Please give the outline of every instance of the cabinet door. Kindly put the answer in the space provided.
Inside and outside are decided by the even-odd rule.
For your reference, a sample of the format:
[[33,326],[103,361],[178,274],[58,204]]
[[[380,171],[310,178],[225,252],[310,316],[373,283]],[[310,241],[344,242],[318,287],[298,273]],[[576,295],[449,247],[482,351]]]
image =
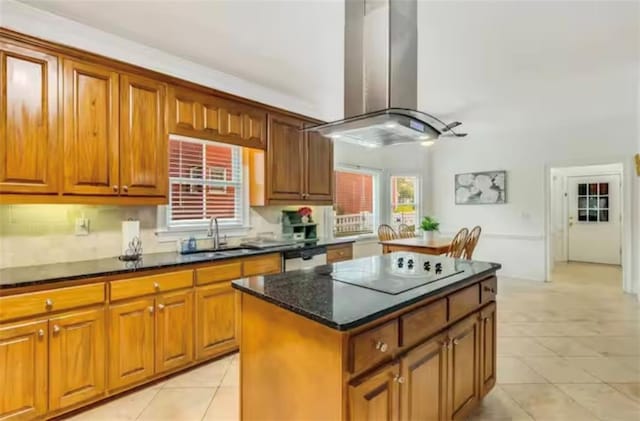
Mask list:
[[331,205],[333,199],[333,179],[334,181],[333,166],[334,159],[333,152],[333,143],[331,139],[323,137],[316,133],[308,133],[306,137],[305,146],[305,157],[306,171],[305,175],[306,183],[306,200],[319,201],[326,202]]
[[105,390],[105,325],[104,308],[83,311],[78,311],[50,319],[49,324],[50,342],[49,357],[50,361],[49,372],[49,410],[55,410],[67,407],[104,394]]
[[46,320],[5,326],[0,328],[0,391],[0,420],[12,420],[35,419],[47,412],[47,351],[48,345],[47,324]]
[[269,115],[269,135],[267,155],[267,200],[299,202],[304,199],[303,192],[304,164],[303,160],[304,138],[302,131],[302,122],[292,118],[275,115]]
[[119,144],[118,107],[119,89],[117,72],[101,66],[69,60],[64,60],[64,193],[98,195],[117,195],[119,190]]
[[445,335],[439,335],[414,349],[404,356],[401,361],[401,374],[402,382],[400,388],[400,404],[401,411],[400,420],[428,420],[433,421],[446,419],[446,392],[447,370],[447,348]]
[[480,332],[479,313],[474,313],[451,328],[448,333],[450,339],[448,361],[449,359],[448,382],[448,399],[449,419],[464,419],[478,402],[480,395],[479,386],[480,364]]
[[398,403],[399,389],[399,368],[397,362],[386,366],[382,369],[374,373],[362,380],[349,386],[349,419],[354,421],[367,420],[374,420],[378,421],[399,419],[399,407]]
[[198,100],[201,96],[191,90],[170,86],[169,91],[168,117],[169,133],[178,134],[188,136],[197,136],[202,129],[202,103]]
[[166,196],[168,180],[168,135],[165,129],[165,95],[166,88],[163,83],[143,77],[126,74],[121,74],[120,104],[120,185],[120,194],[135,196]]
[[492,303],[481,311],[481,360],[480,364],[481,370],[481,390],[482,396],[486,395],[494,386],[496,382],[496,346],[497,342],[496,331],[496,304]]
[[109,389],[113,390],[127,385],[145,380],[154,374],[154,351],[155,347],[154,334],[154,318],[155,304],[153,298],[148,298],[110,306],[109,313]]
[[192,291],[169,293],[158,296],[157,301],[156,346],[156,372],[161,372],[187,364],[193,361],[193,316]]
[[197,303],[196,308],[197,319],[196,324],[196,358],[201,359],[214,356],[236,348],[237,344],[236,338],[237,332],[237,297],[229,282],[223,282],[205,287],[198,288],[196,292]]
[[0,42],[0,140],[0,193],[56,193],[58,189],[58,99],[58,61],[55,56],[9,43]]

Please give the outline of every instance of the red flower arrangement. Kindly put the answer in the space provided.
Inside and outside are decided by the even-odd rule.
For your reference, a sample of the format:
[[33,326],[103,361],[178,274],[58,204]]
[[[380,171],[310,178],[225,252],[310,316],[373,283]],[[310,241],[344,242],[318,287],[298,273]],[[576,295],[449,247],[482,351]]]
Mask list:
[[300,207],[297,212],[302,217],[306,217],[304,216],[310,217],[312,213],[312,209],[309,207]]

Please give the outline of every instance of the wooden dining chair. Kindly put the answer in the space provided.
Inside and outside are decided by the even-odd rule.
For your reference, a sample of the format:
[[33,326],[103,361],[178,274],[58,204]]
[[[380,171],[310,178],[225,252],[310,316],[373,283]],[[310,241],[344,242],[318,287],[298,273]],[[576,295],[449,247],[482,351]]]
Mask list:
[[398,235],[394,229],[390,226],[386,224],[381,224],[378,228],[378,234],[379,240],[383,241],[396,239],[399,238]]
[[461,228],[455,236],[452,241],[448,252],[447,253],[448,257],[456,258],[460,258],[463,253],[469,231],[467,228]]
[[477,244],[482,230],[480,226],[475,226],[470,232],[467,238],[464,247],[463,259],[472,260],[472,256]]
[[406,224],[400,224],[398,228],[399,236],[401,238],[411,238],[415,237],[415,232],[414,228],[411,227]]

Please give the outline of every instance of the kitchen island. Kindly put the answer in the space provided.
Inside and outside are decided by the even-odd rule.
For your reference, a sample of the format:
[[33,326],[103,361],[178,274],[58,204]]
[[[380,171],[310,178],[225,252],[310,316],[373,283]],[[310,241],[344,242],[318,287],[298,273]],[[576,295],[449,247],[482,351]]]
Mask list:
[[316,267],[312,269],[268,276],[245,278],[233,282],[233,287],[241,291],[240,356],[241,420],[351,420],[370,419],[433,420],[465,418],[496,383],[496,272],[501,265],[412,253],[400,252]]

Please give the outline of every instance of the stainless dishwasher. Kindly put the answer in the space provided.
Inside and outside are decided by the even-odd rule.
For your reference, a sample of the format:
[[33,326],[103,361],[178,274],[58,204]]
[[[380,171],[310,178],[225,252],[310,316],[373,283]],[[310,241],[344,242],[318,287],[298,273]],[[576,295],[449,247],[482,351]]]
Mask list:
[[317,266],[326,264],[327,260],[327,250],[325,246],[316,246],[318,247],[313,247],[290,250],[284,252],[284,268],[285,272],[311,268]]

